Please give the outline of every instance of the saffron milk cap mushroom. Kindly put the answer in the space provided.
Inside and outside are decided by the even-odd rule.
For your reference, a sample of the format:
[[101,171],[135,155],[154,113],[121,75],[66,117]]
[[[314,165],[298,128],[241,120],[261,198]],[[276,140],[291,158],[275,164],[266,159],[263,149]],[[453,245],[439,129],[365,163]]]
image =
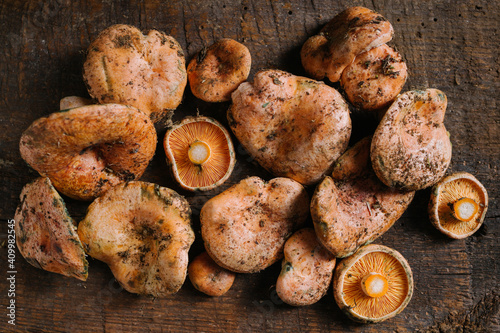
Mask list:
[[193,191],[206,191],[214,188],[225,182],[232,172],[236,161],[233,145],[228,131],[218,122],[214,119],[202,116],[186,117],[180,123],[175,125],[167,131],[163,142],[168,164],[170,165],[174,177],[182,188]]
[[412,272],[408,263],[400,253],[383,245],[370,244],[362,247],[355,253],[339,262],[335,270],[333,282],[335,300],[342,311],[353,320],[362,323],[374,323],[383,321],[393,317],[401,312],[408,305],[413,293],[413,279]]
[[429,204],[429,214],[431,223],[441,232],[449,237],[457,239],[465,238],[475,233],[482,226],[488,206],[488,195],[484,186],[471,174],[464,172],[458,172],[447,176],[435,184],[431,192],[431,196]]
[[197,256],[194,260],[189,263],[188,270],[188,275],[191,282],[196,289],[210,296],[221,296],[227,292],[231,287],[234,281],[236,274],[217,265],[213,259],[209,256],[207,252],[203,252]]

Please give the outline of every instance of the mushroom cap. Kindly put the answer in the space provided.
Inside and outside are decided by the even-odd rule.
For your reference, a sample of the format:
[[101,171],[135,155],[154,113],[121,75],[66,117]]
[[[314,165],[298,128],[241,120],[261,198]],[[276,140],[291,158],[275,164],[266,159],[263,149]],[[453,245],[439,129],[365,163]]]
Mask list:
[[132,293],[145,294],[161,297],[175,293],[180,289],[186,278],[188,263],[188,251],[195,238],[190,222],[191,211],[187,200],[172,190],[155,184],[137,181],[132,181],[117,185],[98,198],[89,206],[87,214],[78,227],[78,233],[85,250],[91,256],[108,264],[114,276],[123,288]]
[[137,28],[129,25],[118,24],[109,27],[101,32],[88,48],[87,55],[83,68],[83,77],[91,97],[96,99],[101,103],[117,103],[135,106],[151,117],[154,122],[158,122],[163,119],[169,121],[173,111],[181,102],[187,81],[184,53],[181,46],[174,38],[156,30],[150,30],[146,36]]
[[309,212],[308,206],[309,202],[307,193],[303,186],[297,182],[287,178],[275,178],[267,182],[257,177],[249,177],[207,201],[200,212],[201,233],[204,241],[206,251],[218,265],[234,272],[245,273],[252,273],[261,271],[282,258],[284,244],[287,238],[300,226],[305,222]]
[[32,265],[38,268],[72,277],[85,281],[88,275],[88,263],[85,257],[85,253],[77,234],[77,230],[74,220],[70,217],[63,200],[52,185],[49,178],[41,177],[24,186],[20,196],[21,201],[15,213],[15,229],[17,246],[22,256]]
[[[409,264],[399,252],[382,245],[371,244],[362,247],[353,255],[342,260],[336,267],[333,280],[334,296],[338,305],[345,314],[355,321],[365,323],[374,323],[383,321],[393,317],[402,311],[408,305],[413,293],[413,277]],[[372,273],[378,273],[386,279],[388,288],[386,293],[379,297],[372,297],[365,294],[362,286],[363,278]]]
[[72,198],[83,200],[89,200],[104,193],[109,188],[121,182],[134,179],[141,176],[155,153],[157,138],[154,126],[148,116],[133,107],[117,104],[83,106],[54,113],[46,117],[42,117],[31,124],[23,133],[20,140],[20,152],[23,159],[43,176],[49,177],[56,188],[64,194]]
[[407,67],[400,54],[386,44],[380,46],[358,55],[350,65],[346,67],[342,74],[340,81],[348,100],[355,106],[361,109],[368,110],[374,110],[386,107],[395,99],[402,89],[406,81],[407,75]]
[[319,34],[311,37],[305,42],[301,50],[301,56],[302,64],[308,74],[315,79],[320,80],[326,76],[332,82],[338,82],[342,73],[347,66],[352,63],[356,56],[373,48],[386,43],[392,39],[393,33],[393,27],[386,19],[379,14],[367,8],[361,7],[350,7],[337,15],[321,30]]
[[284,258],[282,262],[282,269],[276,284],[276,291],[281,300],[288,304],[296,306],[300,306],[313,304],[320,300],[326,293],[331,282],[335,265],[335,257],[324,248],[319,242],[313,228],[304,228],[296,232],[286,241],[284,249]]
[[194,259],[188,266],[188,276],[194,287],[198,290],[210,296],[220,296],[226,293],[231,287],[234,281],[236,274],[217,265],[213,259],[209,256],[207,252],[203,252]]
[[[229,133],[222,125],[214,119],[202,116],[186,117],[180,123],[175,125],[167,131],[163,142],[168,164],[170,165],[174,177],[181,187],[188,190],[194,191],[198,190],[205,191],[212,189],[220,185],[226,181],[232,173],[236,161],[234,149]],[[198,156],[193,156],[194,152]]]
[[[460,239],[465,238],[475,233],[481,226],[484,220],[488,205],[488,195],[486,190],[482,184],[472,175],[466,172],[458,172],[447,176],[434,185],[431,194],[429,205],[429,212],[430,220],[435,227],[441,232],[449,237],[456,239]],[[455,216],[453,212],[453,203],[463,198],[473,199],[477,206],[477,211],[473,213],[469,221],[462,221]]]
[[326,177],[317,187],[311,201],[311,214],[318,239],[335,257],[345,257],[350,255],[360,247],[373,241],[386,232],[405,211],[414,197],[414,192],[401,191],[387,186],[380,181],[372,169],[370,159],[370,151],[371,137],[365,137],[350,148],[338,159],[330,177]]
[[91,100],[83,97],[75,96],[65,96],[67,97],[63,97],[60,101],[60,110],[66,110],[82,106],[89,105],[93,104]]
[[448,133],[443,122],[447,104],[445,93],[435,89],[409,91],[399,96],[388,109],[378,126],[373,136],[371,148],[371,159],[373,168],[380,180],[388,186],[404,190],[419,190],[433,185],[443,177],[450,163],[452,154],[452,148]]
[[218,102],[229,101],[231,98],[231,94],[239,85],[247,79],[251,68],[251,56],[250,52],[246,46],[232,39],[225,38],[216,42],[207,48],[200,51],[190,62],[187,69],[188,79],[192,93],[198,98],[208,102]]
[[227,113],[229,124],[233,132],[249,154],[263,167],[277,176],[291,178],[305,185],[313,184],[321,180],[331,169],[335,160],[342,154],[347,147],[351,132],[351,121],[347,104],[339,92],[323,83],[277,70],[265,70],[256,74],[253,83],[243,82],[232,95],[232,104]]

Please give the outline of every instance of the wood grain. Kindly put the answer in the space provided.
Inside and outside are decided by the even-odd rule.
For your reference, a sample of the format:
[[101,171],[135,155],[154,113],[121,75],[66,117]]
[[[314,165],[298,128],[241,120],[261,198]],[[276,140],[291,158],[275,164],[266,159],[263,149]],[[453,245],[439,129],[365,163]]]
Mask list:
[[[489,331],[499,327],[498,296],[491,296],[499,288],[500,224],[499,190],[500,132],[499,92],[500,88],[499,26],[500,5],[499,1],[420,1],[400,0],[360,1],[294,0],[281,2],[258,0],[226,1],[110,1],[76,0],[21,1],[7,0],[0,3],[0,127],[0,210],[1,278],[0,285],[1,327],[9,330],[40,332],[160,331],[251,332],[262,331],[285,332],[345,332],[380,332],[435,331],[439,328],[468,331],[463,318],[478,318],[474,331]],[[156,299],[129,294],[119,288],[106,264],[90,259],[89,281],[83,282],[35,269],[16,252],[16,327],[7,326],[4,312],[7,305],[6,257],[7,221],[13,217],[22,187],[38,175],[21,160],[18,148],[20,135],[34,120],[57,110],[60,98],[69,95],[88,96],[81,77],[81,70],[86,48],[101,30],[114,23],[129,23],[143,30],[154,29],[162,30],[176,38],[186,52],[188,60],[204,47],[223,37],[233,38],[245,44],[252,53],[252,76],[262,68],[280,68],[298,75],[306,75],[300,63],[299,51],[304,41],[340,11],[352,5],[366,6],[383,14],[394,25],[395,37],[392,43],[405,57],[411,74],[404,90],[432,87],[445,91],[449,103],[445,122],[453,144],[453,157],[449,172],[466,171],[475,175],[489,191],[490,205],[484,225],[476,234],[464,240],[449,240],[432,227],[426,213],[429,190],[420,191],[403,217],[377,242],[397,249],[408,259],[415,277],[415,293],[408,307],[397,317],[376,325],[358,325],[348,320],[335,305],[331,289],[320,302],[308,307],[293,307],[283,304],[273,289],[280,267],[275,265],[258,274],[238,275],[232,289],[222,297],[212,298],[202,295],[187,281],[179,293],[171,297]],[[238,162],[227,184],[211,192],[194,195],[181,190],[169,175],[161,145],[142,179],[175,189],[187,197],[194,210],[193,225],[197,238],[190,252],[192,258],[203,250],[199,227],[199,211],[206,200],[248,175],[257,175],[269,180],[272,176],[257,166],[234,138]],[[175,113],[175,120],[197,113],[213,117],[227,125],[225,113],[230,103],[210,104],[196,99],[187,88],[183,102]],[[373,131],[376,125],[375,117],[353,109],[353,142]],[[81,220],[88,204],[67,199],[68,208],[75,219]],[[160,127],[158,134],[161,141],[166,130]]]

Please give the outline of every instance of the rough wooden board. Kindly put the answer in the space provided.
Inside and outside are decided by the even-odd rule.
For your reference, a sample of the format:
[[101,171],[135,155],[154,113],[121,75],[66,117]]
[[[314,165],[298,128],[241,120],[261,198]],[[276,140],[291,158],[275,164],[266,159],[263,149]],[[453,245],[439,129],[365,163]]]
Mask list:
[[[59,98],[68,95],[87,95],[80,73],[85,49],[101,30],[114,23],[130,23],[144,30],[155,28],[169,33],[180,42],[189,59],[202,48],[225,36],[245,43],[253,55],[252,76],[259,69],[273,67],[304,75],[298,54],[302,43],[341,10],[351,5],[363,5],[380,12],[393,24],[396,34],[393,43],[405,57],[410,71],[410,77],[405,89],[436,87],[447,93],[449,105],[445,122],[453,143],[453,158],[450,171],[470,171],[487,187],[490,197],[490,206],[485,224],[477,234],[465,240],[453,241],[444,237],[430,225],[425,209],[429,196],[429,190],[419,192],[406,214],[377,242],[395,248],[407,258],[414,271],[416,287],[414,297],[404,312],[391,320],[380,324],[365,326],[352,323],[341,314],[334,302],[332,292],[315,305],[297,308],[284,305],[271,290],[280,268],[276,265],[259,274],[239,275],[232,289],[222,298],[210,298],[200,294],[187,282],[177,295],[163,299],[139,297],[120,290],[106,265],[92,259],[88,281],[84,283],[36,269],[23,260],[17,252],[16,269],[17,329],[21,331],[112,331],[116,330],[217,331],[356,331],[360,332],[432,330],[444,323],[462,325],[460,320],[448,320],[456,310],[459,317],[467,314],[499,285],[498,274],[500,220],[498,163],[500,159],[500,114],[498,106],[500,86],[499,23],[500,6],[498,1],[325,1],[206,1],[131,2],[50,0],[46,1],[5,1],[0,4],[0,95],[0,191],[2,198],[0,209],[0,244],[7,236],[7,220],[13,217],[23,185],[38,175],[21,160],[17,147],[21,133],[33,120],[57,110]],[[187,196],[195,211],[194,222],[197,239],[190,253],[193,257],[202,250],[198,218],[199,209],[208,198],[248,175],[257,175],[269,179],[270,175],[254,164],[236,140],[238,164],[228,183],[210,193],[195,195],[181,191],[168,175],[161,144],[143,179],[176,189]],[[184,102],[175,113],[176,120],[198,111],[226,123],[225,114],[228,104],[213,105],[196,100],[188,90]],[[353,142],[374,129],[374,117],[353,111],[354,127]],[[83,217],[87,204],[68,199],[69,210],[77,220]],[[5,312],[8,285],[3,277],[0,283],[0,305]],[[2,247],[1,275],[5,274],[6,248]],[[484,319],[498,326],[498,305],[495,314]],[[161,129],[159,133],[160,140],[166,130]]]

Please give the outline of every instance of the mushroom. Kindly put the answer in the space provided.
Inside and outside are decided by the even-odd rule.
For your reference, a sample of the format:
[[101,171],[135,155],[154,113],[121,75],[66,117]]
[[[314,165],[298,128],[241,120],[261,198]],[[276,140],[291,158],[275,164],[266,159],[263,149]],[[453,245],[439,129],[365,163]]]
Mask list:
[[86,281],[88,274],[88,263],[85,257],[85,253],[77,234],[76,224],[67,211],[64,201],[52,185],[49,178],[41,177],[24,186],[20,196],[21,202],[17,208],[14,219],[16,221],[15,226],[16,241],[19,251],[26,261],[37,268]]
[[100,195],[113,186],[121,182],[138,178],[142,175],[155,152],[157,140],[155,129],[149,117],[135,108],[118,104],[104,104],[83,106],[55,113],[37,120],[30,125],[23,133],[20,140],[20,153],[25,161],[42,175],[50,178],[54,186],[61,192],[69,197],[81,200],[90,200]]
[[445,177],[436,184],[433,187],[429,204],[429,212],[430,220],[435,227],[441,232],[449,237],[456,239],[466,238],[474,233],[482,226],[488,206],[488,195],[486,190],[482,184],[471,174],[464,172],[459,172]]
[[232,95],[232,104],[227,113],[229,124],[234,134],[250,155],[263,167],[276,176],[291,178],[305,185],[313,184],[321,180],[331,169],[335,161],[347,147],[351,132],[351,121],[347,104],[338,91],[323,83],[277,70],[265,70],[256,74],[253,83],[243,82]]
[[336,301],[341,310],[354,321],[365,323],[374,323],[384,321],[400,313],[408,305],[413,293],[413,277],[409,264],[399,252],[382,245],[371,244],[360,248],[355,254],[342,260],[336,267],[333,281],[334,295]]
[[208,102],[222,102],[231,100],[231,94],[240,84],[246,80],[249,74],[251,66],[251,56],[247,47],[240,43],[232,39],[225,38],[218,41],[207,48],[202,49],[190,62],[187,69],[189,84],[193,95],[198,98]]
[[311,214],[318,239],[335,257],[345,257],[350,255],[363,245],[372,242],[386,232],[405,211],[414,197],[414,192],[401,191],[384,185],[377,177],[371,166],[370,159],[370,151],[371,137],[365,137],[350,148],[338,159],[330,177],[328,176],[317,186],[311,201]]
[[301,184],[288,178],[275,178],[267,182],[257,177],[249,177],[207,201],[200,211],[201,234],[204,241],[206,251],[219,266],[238,273],[252,273],[261,271],[282,258],[284,244],[287,238],[300,226],[304,223],[309,213],[307,192]]
[[352,7],[345,10],[336,16],[321,30],[319,34],[311,37],[305,42],[301,50],[301,56],[302,64],[308,74],[314,79],[321,80],[326,76],[332,82],[338,82],[342,73],[347,66],[351,64],[356,56],[373,48],[384,44],[391,40],[393,35],[393,27],[386,19],[379,14],[367,8],[361,7]]
[[91,256],[108,264],[114,276],[123,288],[132,293],[144,294],[161,297],[175,293],[180,289],[186,278],[188,263],[188,251],[194,240],[194,234],[190,224],[191,211],[187,201],[173,190],[150,183],[135,181],[118,184],[95,200],[89,207],[85,217],[78,226],[78,233],[85,250]]
[[60,110],[65,110],[74,108],[87,105],[91,105],[92,101],[89,99],[77,96],[66,96],[60,100]]
[[236,274],[221,267],[214,262],[207,252],[203,252],[194,259],[188,266],[188,275],[194,287],[198,290],[210,296],[221,296],[227,292],[231,287],[234,281]]
[[373,136],[371,147],[371,159],[373,168],[380,180],[388,186],[408,191],[420,190],[433,185],[443,177],[450,163],[452,154],[452,148],[448,133],[443,122],[447,104],[445,93],[435,89],[409,91],[399,96],[388,109],[378,126]]
[[116,103],[134,106],[150,116],[155,123],[162,121],[168,125],[174,109],[181,103],[185,87],[187,83],[187,78],[184,54],[180,45],[174,38],[156,30],[151,30],[144,36],[138,28],[129,25],[117,24],[109,27],[103,31],[99,35],[89,46],[86,59],[83,68],[83,77],[91,97],[96,99],[101,103]]
[[310,228],[305,228],[296,232],[286,241],[284,249],[284,258],[282,262],[282,268],[276,284],[276,291],[281,300],[288,304],[296,306],[310,305],[315,303],[321,299],[326,293],[331,282],[335,265],[335,257],[324,248],[322,247],[317,238],[314,229]]
[[218,122],[214,119],[208,117],[198,116],[196,117],[187,117],[167,131],[163,142],[168,164],[170,165],[174,177],[182,188],[193,191],[206,191],[214,188],[220,185],[226,181],[233,171],[236,159],[232,142],[229,134],[225,128]]
[[344,69],[340,81],[348,100],[356,107],[366,110],[374,110],[386,107],[393,101],[400,92],[406,82],[407,74],[407,67],[400,54],[387,45],[384,45],[374,48],[357,56],[351,64]]

